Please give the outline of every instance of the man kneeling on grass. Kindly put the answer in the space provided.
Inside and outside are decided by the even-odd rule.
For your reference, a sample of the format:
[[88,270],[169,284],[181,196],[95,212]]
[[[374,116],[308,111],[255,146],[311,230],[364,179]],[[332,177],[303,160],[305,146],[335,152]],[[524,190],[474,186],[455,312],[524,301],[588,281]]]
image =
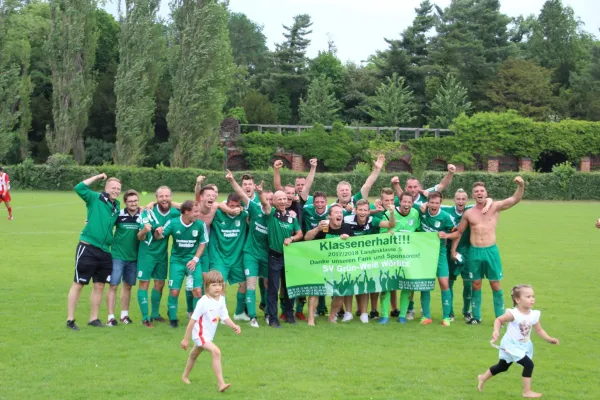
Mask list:
[[213,342],[214,336],[220,320],[233,329],[236,334],[241,334],[241,328],[232,321],[229,317],[226,305],[225,298],[222,294],[224,283],[224,279],[220,272],[213,270],[207,273],[204,279],[205,294],[198,302],[188,324],[181,346],[184,350],[188,350],[190,335],[194,343],[185,367],[182,379],[186,384],[190,384],[189,376],[191,371],[195,364],[196,360],[202,351],[207,350],[212,356],[212,367],[216,377],[219,391],[223,392],[228,389],[231,385],[225,383],[222,372],[221,357],[220,349]]

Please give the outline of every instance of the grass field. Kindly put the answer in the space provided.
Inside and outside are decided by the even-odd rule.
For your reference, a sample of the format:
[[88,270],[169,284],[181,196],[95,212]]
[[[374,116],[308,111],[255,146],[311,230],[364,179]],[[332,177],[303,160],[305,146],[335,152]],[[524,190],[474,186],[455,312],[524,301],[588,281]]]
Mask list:
[[[87,327],[90,288],[85,289],[76,314],[81,332],[65,330],[67,293],[73,277],[75,247],[85,219],[85,206],[74,193],[12,192],[15,219],[7,222],[5,206],[0,205],[0,273],[3,281],[0,314],[0,399],[46,398],[51,399],[115,398],[140,399],[212,399],[217,398],[246,399],[493,399],[520,398],[521,388],[520,365],[487,382],[484,394],[476,391],[476,376],[497,361],[497,351],[489,346],[493,317],[490,286],[484,286],[484,325],[468,326],[461,321],[446,329],[439,325],[441,308],[437,287],[432,299],[434,325],[420,326],[414,321],[403,327],[394,321],[384,327],[374,323],[363,325],[356,319],[348,324],[328,325],[322,316],[313,330],[302,324],[277,330],[263,326],[255,330],[244,324],[239,338],[227,327],[219,326],[215,342],[222,350],[225,379],[233,388],[219,396],[207,354],[201,355],[191,376],[192,385],[185,385],[179,380],[188,354],[178,347],[185,329],[174,330],[163,324],[150,331],[142,327],[134,289],[131,315],[135,325],[98,329]],[[598,280],[600,232],[593,227],[600,211],[597,203],[525,202],[502,214],[497,234],[505,272],[503,284],[507,306],[512,285],[531,282],[536,292],[537,308],[542,311],[542,324],[549,334],[562,340],[560,346],[552,346],[533,336],[535,350],[533,388],[549,399],[599,399],[598,374],[600,370]],[[186,321],[184,296],[180,300],[180,320]],[[106,305],[101,306],[101,320],[106,321]],[[229,296],[229,309],[233,311],[235,296]],[[173,200],[185,200],[186,194],[177,193]],[[166,316],[166,299],[163,295],[162,314]]]

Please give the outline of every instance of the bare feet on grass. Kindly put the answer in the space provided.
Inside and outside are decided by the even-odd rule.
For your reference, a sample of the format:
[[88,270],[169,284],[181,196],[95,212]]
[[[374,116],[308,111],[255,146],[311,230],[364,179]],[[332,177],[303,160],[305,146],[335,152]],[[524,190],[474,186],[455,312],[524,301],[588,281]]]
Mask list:
[[187,384],[191,384],[191,382],[188,377],[184,376],[182,376],[182,381]]
[[477,387],[480,392],[482,392],[485,381],[483,378],[483,375],[478,375],[478,387]]
[[230,384],[225,384],[219,387],[219,392],[224,392],[232,385]]
[[538,398],[542,397],[542,393],[532,392],[534,391],[530,391],[528,392],[523,392],[523,397],[526,398]]

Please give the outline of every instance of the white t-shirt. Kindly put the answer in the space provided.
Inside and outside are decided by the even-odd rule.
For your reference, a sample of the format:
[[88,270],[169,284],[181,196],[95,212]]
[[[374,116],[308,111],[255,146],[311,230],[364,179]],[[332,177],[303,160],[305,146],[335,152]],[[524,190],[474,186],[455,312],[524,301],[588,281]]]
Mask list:
[[532,329],[539,321],[541,313],[537,310],[530,310],[529,314],[522,314],[516,307],[511,309],[506,309],[514,316],[514,320],[508,324],[505,336],[507,339],[511,339],[517,342],[524,343],[529,342]]
[[199,346],[203,345],[206,342],[212,342],[213,340],[220,320],[229,320],[228,311],[226,307],[225,297],[221,296],[218,300],[216,300],[206,295],[203,295],[197,304],[191,318],[197,321],[194,325],[192,333],[192,340]]

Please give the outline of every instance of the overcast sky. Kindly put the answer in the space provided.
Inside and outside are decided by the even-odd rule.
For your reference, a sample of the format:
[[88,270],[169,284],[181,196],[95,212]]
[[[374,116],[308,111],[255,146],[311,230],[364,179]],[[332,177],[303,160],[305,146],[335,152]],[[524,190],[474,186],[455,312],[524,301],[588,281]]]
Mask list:
[[[283,31],[282,24],[291,25],[294,15],[305,13],[310,15],[313,21],[310,47],[307,54],[311,57],[316,56],[319,50],[327,49],[328,37],[332,38],[337,46],[339,58],[344,62],[349,60],[359,62],[367,59],[369,55],[386,48],[385,38],[397,38],[404,29],[411,24],[415,14],[414,9],[419,6],[420,0],[230,0],[231,10],[245,14],[251,19],[263,25],[269,48],[274,49],[274,43],[283,41]],[[563,0],[563,4],[571,6],[585,24],[584,29],[600,38],[600,0]],[[545,0],[501,0],[501,11],[510,16],[538,14]],[[160,16],[169,17],[168,0],[162,0]],[[116,15],[116,0],[110,0],[106,9]],[[451,0],[434,0],[433,3],[445,8]]]

